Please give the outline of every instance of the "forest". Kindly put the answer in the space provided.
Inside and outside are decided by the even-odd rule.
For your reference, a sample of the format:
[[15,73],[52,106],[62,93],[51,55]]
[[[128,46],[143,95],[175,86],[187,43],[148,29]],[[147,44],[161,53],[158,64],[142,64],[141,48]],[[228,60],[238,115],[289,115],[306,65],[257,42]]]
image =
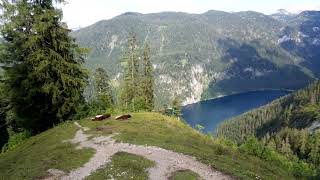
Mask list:
[[[216,131],[216,135],[219,137],[223,137],[233,141],[241,147],[258,156],[268,159],[273,154],[269,152],[276,152],[294,161],[300,160],[312,166],[319,174],[320,160],[320,133],[316,125],[319,124],[320,114],[320,82],[318,81],[310,85],[306,88],[298,91],[274,101],[270,104],[260,108],[253,110],[233,119],[224,122],[220,124]],[[298,171],[303,172],[302,167]]]

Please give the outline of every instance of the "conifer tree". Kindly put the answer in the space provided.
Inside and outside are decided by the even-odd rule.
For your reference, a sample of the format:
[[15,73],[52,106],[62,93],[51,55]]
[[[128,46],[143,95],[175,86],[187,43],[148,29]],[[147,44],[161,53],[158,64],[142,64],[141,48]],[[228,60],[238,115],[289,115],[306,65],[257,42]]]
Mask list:
[[112,92],[111,84],[110,83],[110,79],[106,71],[102,68],[98,68],[95,72],[95,90],[97,98],[97,99],[104,109],[112,107],[113,103]]
[[137,54],[137,42],[135,33],[130,33],[129,35],[128,42],[128,46],[123,59],[126,63],[123,82],[122,89],[122,91],[120,95],[120,100],[127,110],[131,110],[135,111],[138,110],[136,106],[140,100],[141,94],[141,85],[140,87],[141,77],[139,71],[140,67],[139,60]]
[[[84,51],[75,44],[75,40],[69,36],[70,31],[62,21],[62,12],[54,7],[52,0],[18,0],[12,3],[8,1],[2,1],[2,8],[3,14],[2,19],[4,23],[1,29],[1,33],[4,40],[5,49],[1,58],[7,66],[5,69],[7,90],[9,94],[10,102],[14,112],[18,118],[17,121],[24,127],[35,132],[42,131],[50,127],[54,124],[67,119],[74,111],[77,104],[83,100],[83,92],[87,82],[87,72],[80,66],[84,61]],[[59,0],[55,2],[63,2],[63,0]]]
[[316,132],[313,136],[313,142],[311,144],[311,150],[309,154],[309,155],[311,162],[315,164],[316,165],[320,166],[320,131]]
[[304,130],[301,130],[301,134],[299,139],[300,141],[299,143],[300,147],[299,148],[300,152],[300,156],[304,156],[306,152],[306,148],[308,139],[309,133],[306,129],[302,129]]
[[3,89],[3,85],[0,81],[0,138],[0,151],[3,146],[3,145],[7,143],[9,136],[7,129],[6,116],[6,114],[8,106],[8,101],[6,97],[5,96],[4,87]]
[[179,117],[182,115],[181,110],[181,101],[179,96],[177,95],[175,95],[173,100],[172,103],[172,107],[173,115]]
[[287,156],[288,158],[292,153],[291,148],[288,137],[286,137],[285,140],[282,141],[281,146],[280,152]]
[[143,88],[143,94],[145,98],[145,103],[147,111],[148,110],[152,110],[154,107],[154,84],[153,73],[153,69],[152,64],[150,58],[150,49],[148,44],[146,44],[144,48],[143,57],[143,65],[144,69],[143,74],[143,84],[142,82]]

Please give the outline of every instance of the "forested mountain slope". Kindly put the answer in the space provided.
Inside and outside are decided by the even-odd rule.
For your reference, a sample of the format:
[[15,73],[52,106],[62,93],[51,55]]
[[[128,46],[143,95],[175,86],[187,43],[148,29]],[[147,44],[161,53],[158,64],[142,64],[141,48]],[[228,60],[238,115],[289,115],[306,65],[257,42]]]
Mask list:
[[[251,138],[255,136],[260,140],[262,149],[269,149],[274,150],[292,159],[299,159],[311,164],[316,168],[320,173],[320,88],[320,82],[317,81],[306,88],[274,101],[268,105],[249,112],[228,121],[223,122],[217,129],[216,134],[217,136],[227,138],[239,144],[243,144],[251,146],[253,141]],[[255,155],[265,157],[264,150],[259,153],[255,152]]]
[[81,46],[90,48],[91,52],[87,60],[87,66],[92,70],[101,67],[105,67],[115,80],[119,79],[121,72],[120,62],[124,52],[129,31],[137,34],[138,43],[141,49],[146,41],[150,44],[151,54],[156,80],[156,105],[162,105],[171,101],[173,96],[180,95],[185,104],[204,99],[245,91],[268,88],[286,88],[293,89],[303,87],[314,78],[319,77],[319,69],[317,65],[319,54],[315,49],[320,47],[319,38],[320,33],[319,28],[320,12],[314,11],[304,12],[298,15],[285,15],[291,20],[285,21],[256,12],[246,12],[230,13],[219,11],[209,11],[203,14],[194,14],[167,12],[151,14],[125,13],[110,20],[101,21],[72,33]]
[[283,128],[287,127],[289,128],[302,129],[311,127],[315,123],[320,123],[320,83],[319,81],[313,84],[312,84],[306,88],[284,97],[276,100],[269,104],[260,108],[253,110],[244,114],[222,123],[217,130],[217,135],[226,137],[240,143],[250,136],[254,135],[258,137],[262,137],[269,133],[270,134],[279,132]]

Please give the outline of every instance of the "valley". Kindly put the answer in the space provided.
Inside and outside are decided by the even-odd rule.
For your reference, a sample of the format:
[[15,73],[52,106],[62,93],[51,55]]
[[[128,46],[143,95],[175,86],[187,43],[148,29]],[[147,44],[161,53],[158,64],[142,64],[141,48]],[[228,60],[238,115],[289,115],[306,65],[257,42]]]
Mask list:
[[[213,180],[217,179],[280,180],[320,179],[320,3],[311,0],[272,1],[218,1],[193,0],[181,2],[151,1],[112,1],[94,0],[90,1],[74,0],[2,0],[0,7],[0,180],[100,180],[104,179],[119,180]],[[293,5],[300,7],[293,12]],[[226,8],[218,8],[220,3]],[[215,7],[220,10],[207,10]]]
[[304,87],[315,79],[319,77],[319,60],[319,47],[320,31],[317,30],[320,25],[320,11],[306,11],[299,14],[293,14],[289,15],[284,13],[269,15],[250,11],[229,13],[221,11],[209,11],[202,14],[194,14],[170,12],[143,14],[130,12],[122,14],[109,20],[100,21],[92,25],[78,30],[72,33],[79,44],[91,49],[86,65],[91,70],[102,67],[107,69],[114,81],[118,81],[121,74],[121,57],[124,53],[129,32],[135,32],[140,50],[145,42],[149,42],[151,49],[151,60],[154,68],[155,84],[155,101],[157,108],[170,103],[175,96],[181,97],[184,105],[194,103],[199,101],[237,93],[262,89],[298,89]]

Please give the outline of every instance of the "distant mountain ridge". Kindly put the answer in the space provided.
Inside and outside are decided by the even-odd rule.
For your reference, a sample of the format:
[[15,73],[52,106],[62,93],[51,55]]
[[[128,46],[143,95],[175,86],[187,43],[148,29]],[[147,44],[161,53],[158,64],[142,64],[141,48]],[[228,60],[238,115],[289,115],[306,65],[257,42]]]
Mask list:
[[93,25],[71,33],[81,46],[90,48],[91,52],[86,65],[92,70],[98,67],[105,67],[112,77],[118,80],[121,74],[120,58],[125,50],[128,33],[132,31],[137,33],[138,42],[141,47],[145,42],[149,42],[152,51],[151,58],[154,68],[156,80],[156,102],[158,106],[169,103],[174,96],[180,95],[185,104],[191,103],[201,100],[234,93],[267,88],[278,88],[295,89],[303,87],[320,76],[320,51],[315,50],[320,48],[320,22],[320,11],[306,11],[296,15],[281,13],[290,18],[285,21],[278,18],[273,15],[266,15],[253,11],[230,13],[219,11],[209,11],[202,14],[192,14],[177,12],[168,12],[148,14],[143,14],[130,12],[122,14],[109,20],[100,21]]

